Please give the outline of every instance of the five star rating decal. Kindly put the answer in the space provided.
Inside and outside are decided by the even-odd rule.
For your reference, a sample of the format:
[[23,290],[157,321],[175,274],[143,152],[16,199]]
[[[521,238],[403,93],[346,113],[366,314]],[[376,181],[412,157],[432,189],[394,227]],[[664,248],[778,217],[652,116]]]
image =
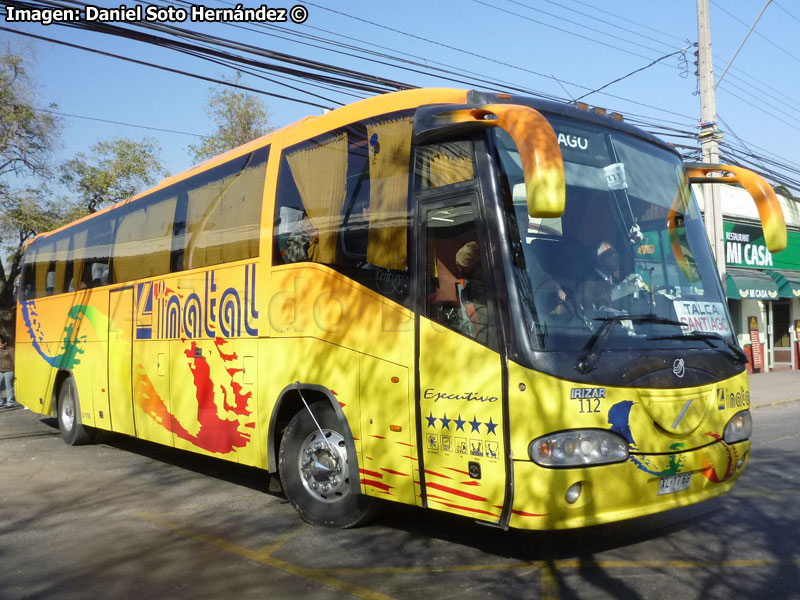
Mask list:
[[466,431],[465,426],[469,424],[470,428],[469,433],[482,433],[481,426],[485,427],[485,434],[497,435],[496,429],[500,423],[494,423],[491,417],[488,422],[484,422],[478,421],[475,415],[470,422],[463,419],[459,412],[457,419],[449,418],[445,412],[441,417],[433,415],[432,410],[426,418],[428,428],[451,431],[451,424],[455,425],[455,431]]

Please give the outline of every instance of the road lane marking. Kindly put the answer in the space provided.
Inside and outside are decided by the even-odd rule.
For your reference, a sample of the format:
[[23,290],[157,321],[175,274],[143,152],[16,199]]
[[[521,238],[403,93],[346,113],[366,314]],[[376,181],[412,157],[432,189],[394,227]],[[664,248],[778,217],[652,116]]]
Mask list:
[[268,557],[294,538],[303,530],[309,526],[304,523],[294,529],[278,537],[278,539],[272,543],[267,545],[257,552],[258,556]]
[[559,572],[572,569],[639,569],[748,568],[769,567],[779,565],[800,566],[800,557],[791,558],[731,559],[718,561],[698,560],[623,560],[619,559],[593,560],[587,565],[585,559],[566,559],[554,561],[526,561],[478,564],[444,565],[435,567],[427,566],[392,567],[348,567],[329,569],[307,568],[271,556],[304,529],[304,525],[282,535],[274,542],[259,550],[253,550],[213,536],[186,528],[157,515],[140,512],[139,517],[159,527],[179,535],[220,549],[247,559],[352,595],[367,600],[392,600],[391,596],[346,582],[338,577],[353,575],[430,574],[445,572],[458,572],[538,570],[540,575],[540,594],[543,599],[556,600],[560,597]]
[[[275,558],[261,550],[253,550],[216,537],[186,528],[157,515],[141,512],[138,516],[152,524],[186,538],[219,548],[225,551],[253,561],[320,584],[365,600],[394,600],[390,596],[349,583],[331,576],[324,570],[314,569],[303,567]],[[276,549],[282,546],[288,540],[282,539],[275,543]]]
[[558,600],[560,597],[560,584],[558,578],[558,568],[553,562],[548,562],[539,569],[540,575],[540,598],[543,600]]

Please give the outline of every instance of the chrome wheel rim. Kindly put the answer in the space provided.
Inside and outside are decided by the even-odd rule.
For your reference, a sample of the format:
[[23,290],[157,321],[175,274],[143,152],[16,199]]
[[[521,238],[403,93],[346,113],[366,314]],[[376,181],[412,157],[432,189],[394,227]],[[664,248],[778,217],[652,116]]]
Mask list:
[[298,466],[302,483],[308,493],[316,500],[327,503],[338,502],[348,493],[346,443],[344,437],[336,431],[328,430],[323,430],[324,438],[318,430],[309,435],[302,443],[298,459]]
[[75,422],[75,406],[72,395],[72,390],[68,387],[66,396],[61,403],[60,412],[61,410],[61,421],[66,431],[71,431]]

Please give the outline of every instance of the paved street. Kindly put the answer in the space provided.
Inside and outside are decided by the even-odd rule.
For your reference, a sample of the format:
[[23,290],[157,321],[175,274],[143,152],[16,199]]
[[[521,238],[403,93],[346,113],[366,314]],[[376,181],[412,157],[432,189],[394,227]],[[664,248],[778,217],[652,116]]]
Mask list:
[[620,598],[800,598],[800,512],[795,508],[800,494],[798,456],[800,452],[800,402],[791,401],[800,373],[753,377],[754,438],[751,464],[731,495],[696,506],[651,518],[580,531],[554,533],[502,532],[461,519],[412,508],[390,507],[372,524],[348,532],[313,528],[302,523],[281,496],[267,493],[264,473],[130,439],[111,438],[97,445],[71,448],[61,442],[54,422],[21,409],[0,409],[0,598],[214,598],[312,597],[317,598]]

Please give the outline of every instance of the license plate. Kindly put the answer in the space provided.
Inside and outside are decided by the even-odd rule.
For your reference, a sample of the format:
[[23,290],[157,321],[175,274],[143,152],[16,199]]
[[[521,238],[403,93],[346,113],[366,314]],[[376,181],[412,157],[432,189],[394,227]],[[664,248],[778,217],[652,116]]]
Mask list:
[[685,473],[672,476],[664,477],[660,480],[658,495],[668,494],[688,489],[690,484],[692,473]]

